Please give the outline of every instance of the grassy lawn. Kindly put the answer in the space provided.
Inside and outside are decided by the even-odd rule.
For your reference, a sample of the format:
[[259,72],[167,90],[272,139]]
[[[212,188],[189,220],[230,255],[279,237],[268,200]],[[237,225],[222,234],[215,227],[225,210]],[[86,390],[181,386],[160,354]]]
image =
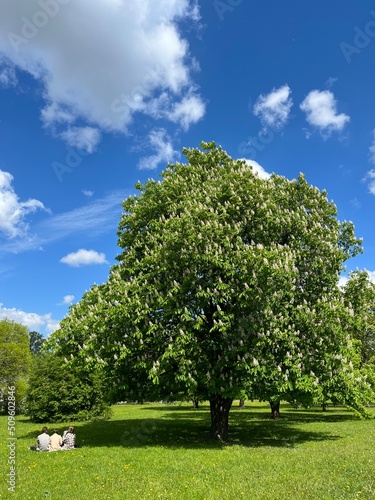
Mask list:
[[[17,471],[16,493],[7,492],[8,454],[7,417],[0,417],[1,454],[0,459],[0,499],[31,499],[48,498],[56,500],[136,499],[161,498],[201,500],[225,499],[333,499],[375,499],[375,420],[358,420],[350,411],[343,408],[330,408],[324,413],[319,408],[308,410],[294,410],[285,404],[281,404],[282,418],[276,422],[269,418],[269,410],[267,404],[247,403],[245,410],[239,410],[236,402],[230,413],[230,440],[225,444],[211,442],[208,438],[209,406],[205,404],[197,410],[188,405],[171,405],[155,404],[114,406],[112,420],[103,422],[76,423],[77,443],[84,447],[72,451],[49,453],[30,452],[27,447],[34,443],[42,425],[30,423],[26,417],[18,417],[16,425],[17,447],[16,465]],[[71,422],[56,425],[62,432]]]

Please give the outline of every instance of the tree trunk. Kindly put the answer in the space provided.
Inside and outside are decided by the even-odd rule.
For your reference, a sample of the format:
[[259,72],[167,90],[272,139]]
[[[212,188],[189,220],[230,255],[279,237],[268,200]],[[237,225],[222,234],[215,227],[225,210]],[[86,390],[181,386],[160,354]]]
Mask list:
[[193,404],[193,408],[198,409],[199,407],[199,401],[198,399],[194,399],[192,400]]
[[269,401],[271,402],[269,402],[271,409],[271,418],[276,419],[280,417],[280,401],[274,402]]
[[216,395],[210,398],[211,425],[210,432],[211,438],[218,440],[226,440],[228,436],[228,423],[229,413],[233,400],[232,398],[224,398],[220,395]]
[[240,399],[239,403],[239,407],[240,409],[244,409],[245,407],[245,400],[241,399]]

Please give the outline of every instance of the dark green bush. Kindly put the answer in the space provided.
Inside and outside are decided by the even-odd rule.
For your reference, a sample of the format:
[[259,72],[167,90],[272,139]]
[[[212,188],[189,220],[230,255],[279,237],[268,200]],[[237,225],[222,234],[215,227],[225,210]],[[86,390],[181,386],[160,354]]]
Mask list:
[[66,366],[63,359],[51,353],[44,353],[34,358],[29,382],[29,387],[26,402],[26,413],[33,422],[49,422],[89,420],[101,418],[109,418],[110,408],[104,397],[103,377],[98,373],[89,371],[83,367]]

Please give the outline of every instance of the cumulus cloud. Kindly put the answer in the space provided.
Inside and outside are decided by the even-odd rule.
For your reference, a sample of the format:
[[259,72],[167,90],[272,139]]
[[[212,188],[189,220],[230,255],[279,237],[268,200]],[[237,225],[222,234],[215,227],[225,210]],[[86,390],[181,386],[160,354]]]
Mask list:
[[306,119],[309,124],[317,129],[323,136],[327,137],[334,131],[341,131],[351,118],[343,113],[337,114],[337,103],[333,93],[327,90],[323,91],[316,90],[312,90],[306,97],[300,105],[300,109],[306,113]]
[[82,192],[85,196],[90,197],[94,195],[94,191],[92,191],[87,189],[83,189]]
[[74,301],[75,297],[74,295],[66,295],[65,297],[64,295],[61,305],[69,305]]
[[281,128],[286,124],[293,104],[291,97],[290,99],[291,89],[287,84],[277,89],[273,89],[269,94],[259,96],[253,108],[253,112],[261,121],[264,127],[269,128]]
[[370,271],[366,270],[369,276],[370,281],[373,283],[375,283],[375,271]]
[[14,191],[12,186],[13,176],[8,172],[0,170],[0,231],[10,238],[26,236],[28,229],[28,225],[25,221],[26,216],[39,210],[47,210],[43,204],[43,203],[35,199],[30,199],[24,202],[19,201],[18,197]]
[[39,315],[35,313],[30,313],[20,310],[13,308],[7,308],[2,304],[0,304],[0,319],[6,318],[12,320],[25,326],[31,331],[38,331],[44,328],[47,333],[51,333],[59,328],[59,321],[52,319],[52,315],[50,313],[42,315]]
[[204,116],[205,112],[205,106],[200,97],[196,95],[191,95],[182,99],[182,101],[174,104],[173,109],[166,115],[172,122],[179,123],[184,130],[189,129],[190,125],[197,122]]
[[107,263],[105,253],[99,253],[93,250],[80,249],[76,252],[73,252],[67,255],[60,259],[60,262],[68,265],[72,267],[78,267],[86,265],[92,265],[105,264]]
[[262,179],[267,180],[270,176],[270,174],[257,162],[253,160],[247,159],[243,159],[245,160],[247,164],[251,166],[253,171]]
[[138,165],[140,169],[156,169],[160,163],[168,163],[172,162],[173,158],[177,153],[173,148],[173,146],[164,129],[155,129],[151,131],[148,137],[148,146],[156,151],[154,154],[146,157],[141,158]]
[[[137,111],[153,116],[156,102],[162,115],[186,128],[204,115],[204,106],[191,76],[198,66],[190,55],[188,44],[181,32],[182,21],[197,22],[199,14],[196,0],[97,0],[89,4],[84,0],[65,1],[29,0],[3,0],[0,22],[0,53],[8,65],[27,72],[40,82],[43,89],[44,107],[41,111],[42,122],[70,144],[74,141],[74,134],[78,132],[80,147],[92,152],[100,138],[99,131],[126,132]],[[159,99],[164,93],[168,98]]]

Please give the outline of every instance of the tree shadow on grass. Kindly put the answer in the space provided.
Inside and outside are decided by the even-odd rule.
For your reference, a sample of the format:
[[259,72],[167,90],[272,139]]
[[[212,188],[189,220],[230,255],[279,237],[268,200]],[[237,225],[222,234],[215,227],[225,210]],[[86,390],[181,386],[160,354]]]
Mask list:
[[[298,412],[292,409],[284,413],[284,417],[278,420],[271,420],[265,411],[256,411],[235,409],[231,411],[229,421],[229,439],[224,443],[211,440],[209,436],[210,414],[208,407],[195,409],[184,407],[166,406],[160,407],[148,406],[141,409],[148,410],[163,409],[163,414],[158,418],[127,419],[77,423],[75,427],[77,436],[77,443],[86,448],[111,447],[139,448],[143,447],[156,446],[174,449],[182,448],[187,449],[219,449],[230,446],[237,445],[249,447],[287,447],[291,448],[305,442],[316,442],[341,439],[339,435],[324,431],[315,431],[303,429],[303,424],[313,422],[337,422],[354,417],[349,414],[324,414],[318,418],[315,412]],[[35,435],[30,434],[24,437],[35,441]]]
[[[340,422],[360,419],[354,412],[349,409],[342,407],[331,407],[324,412],[319,407],[314,407],[310,409],[297,409],[287,404],[287,406],[281,406],[281,416],[280,420],[288,420],[288,422],[302,423],[315,422]],[[160,411],[165,412],[167,407],[169,413],[173,414],[173,418],[186,418],[194,413],[196,416],[200,412],[209,413],[209,408],[207,405],[196,408],[184,406],[165,406],[161,405],[155,406],[148,405],[144,407],[139,407],[143,411]],[[247,421],[255,419],[266,419],[269,421],[271,415],[270,410],[266,410],[264,404],[256,405],[252,404],[243,409],[233,406],[230,412],[230,420],[235,414],[237,419],[244,417]]]

